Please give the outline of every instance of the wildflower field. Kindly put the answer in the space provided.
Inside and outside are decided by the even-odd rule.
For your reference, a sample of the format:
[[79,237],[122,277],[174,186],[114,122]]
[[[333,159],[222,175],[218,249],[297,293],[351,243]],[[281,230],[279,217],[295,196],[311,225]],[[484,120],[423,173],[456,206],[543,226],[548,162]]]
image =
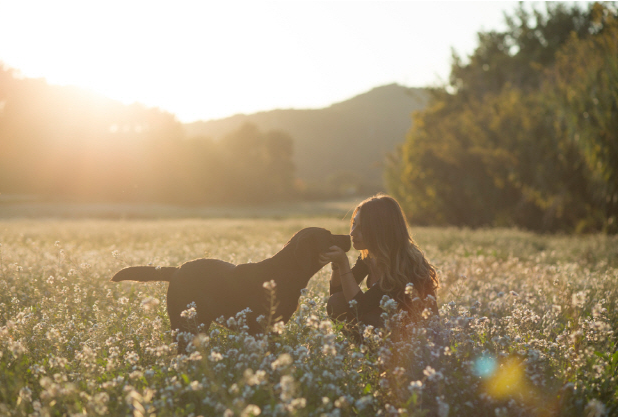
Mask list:
[[[510,229],[482,230],[412,228],[414,238],[439,271],[442,287],[438,294],[440,317],[426,315],[420,322],[403,325],[391,302],[384,301],[387,329],[364,328],[363,344],[357,344],[340,325],[328,320],[325,309],[330,268],[326,266],[312,278],[292,319],[285,325],[275,324],[270,333],[253,337],[244,332],[242,315],[195,338],[187,355],[177,355],[165,308],[166,283],[109,283],[113,274],[127,265],[174,266],[198,257],[212,257],[235,263],[258,261],[275,254],[299,228],[322,226],[340,234],[348,231],[347,220],[316,217],[283,219],[119,220],[1,220],[0,230],[0,415],[66,416],[70,415],[155,416],[346,416],[350,415],[457,416],[618,416],[618,353],[616,346],[618,327],[618,238],[599,235],[571,236],[538,235]],[[353,250],[348,255],[353,262],[359,254]]]

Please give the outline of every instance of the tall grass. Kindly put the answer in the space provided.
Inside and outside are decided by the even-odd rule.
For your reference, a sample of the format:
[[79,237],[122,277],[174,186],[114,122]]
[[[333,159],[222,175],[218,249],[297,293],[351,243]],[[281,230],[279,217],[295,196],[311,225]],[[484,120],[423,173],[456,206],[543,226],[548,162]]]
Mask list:
[[[275,254],[296,230],[309,226],[321,226],[342,234],[348,230],[345,221],[323,218],[281,220],[235,219],[140,221],[69,221],[15,220],[0,223],[0,415],[194,415],[271,415],[546,416],[617,415],[616,375],[618,371],[617,335],[618,239],[604,236],[541,236],[514,230],[476,230],[414,228],[413,236],[439,270],[443,286],[439,293],[440,317],[427,316],[418,323],[404,324],[393,309],[393,302],[384,301],[387,329],[364,329],[363,343],[358,345],[340,325],[329,320],[325,314],[329,268],[324,268],[311,280],[300,301],[299,308],[288,324],[273,323],[270,335],[248,336],[241,315],[195,338],[187,355],[178,356],[165,309],[166,283],[109,283],[111,276],[124,266],[150,264],[166,266],[205,256],[236,263],[257,261]],[[359,254],[349,252],[351,262]]]

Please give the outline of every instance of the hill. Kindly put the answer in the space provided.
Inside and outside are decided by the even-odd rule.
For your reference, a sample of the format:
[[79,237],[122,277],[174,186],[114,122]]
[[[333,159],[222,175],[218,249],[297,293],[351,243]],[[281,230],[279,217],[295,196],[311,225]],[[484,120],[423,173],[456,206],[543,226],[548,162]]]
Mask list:
[[428,93],[423,89],[409,88],[394,84],[375,88],[365,93],[322,109],[302,110],[293,109],[275,110],[247,115],[241,114],[222,119],[184,124],[187,137],[207,137],[217,140],[246,123],[252,123],[262,130],[281,130],[287,132],[294,140],[294,160],[299,178],[310,183],[322,183],[336,177],[357,180],[366,186],[380,188],[382,183],[382,163],[386,154],[393,151],[399,143],[403,143],[406,133],[411,125],[411,113],[424,107]]

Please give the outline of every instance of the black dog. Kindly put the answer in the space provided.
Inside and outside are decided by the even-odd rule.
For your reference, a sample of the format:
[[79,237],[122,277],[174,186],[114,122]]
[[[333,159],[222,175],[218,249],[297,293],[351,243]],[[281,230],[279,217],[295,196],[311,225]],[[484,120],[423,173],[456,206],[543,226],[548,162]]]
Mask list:
[[[287,322],[297,308],[301,290],[305,288],[310,278],[322,268],[317,259],[319,254],[335,244],[347,252],[351,245],[349,235],[333,235],[326,229],[314,227],[300,230],[290,240],[276,255],[260,262],[236,265],[216,259],[199,259],[188,262],[179,267],[164,267],[142,266],[125,268],[117,273],[111,280],[116,282],[129,280],[142,282],[159,281],[170,282],[167,294],[167,309],[172,329],[178,329],[184,332],[195,332],[195,323],[191,327],[181,313],[194,301],[197,314],[197,325],[204,324],[206,331],[212,321],[222,316],[228,318],[247,308],[252,311],[246,316],[250,334],[256,334],[263,330],[262,326],[256,322],[256,318],[261,315],[268,317],[271,312],[264,283],[274,279],[277,305],[273,316]],[[179,342],[179,353],[184,353],[184,343]]]

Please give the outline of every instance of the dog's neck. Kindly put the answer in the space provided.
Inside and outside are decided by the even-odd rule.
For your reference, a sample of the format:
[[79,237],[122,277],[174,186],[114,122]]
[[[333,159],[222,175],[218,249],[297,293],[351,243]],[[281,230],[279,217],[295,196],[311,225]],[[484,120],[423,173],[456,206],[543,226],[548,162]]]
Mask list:
[[304,270],[299,266],[298,262],[292,253],[293,249],[291,246],[287,246],[271,257],[255,264],[266,271],[277,270],[281,272],[272,276],[276,283],[278,288],[286,293],[294,292],[298,292],[306,287],[311,277],[322,268],[317,263],[308,270]]

